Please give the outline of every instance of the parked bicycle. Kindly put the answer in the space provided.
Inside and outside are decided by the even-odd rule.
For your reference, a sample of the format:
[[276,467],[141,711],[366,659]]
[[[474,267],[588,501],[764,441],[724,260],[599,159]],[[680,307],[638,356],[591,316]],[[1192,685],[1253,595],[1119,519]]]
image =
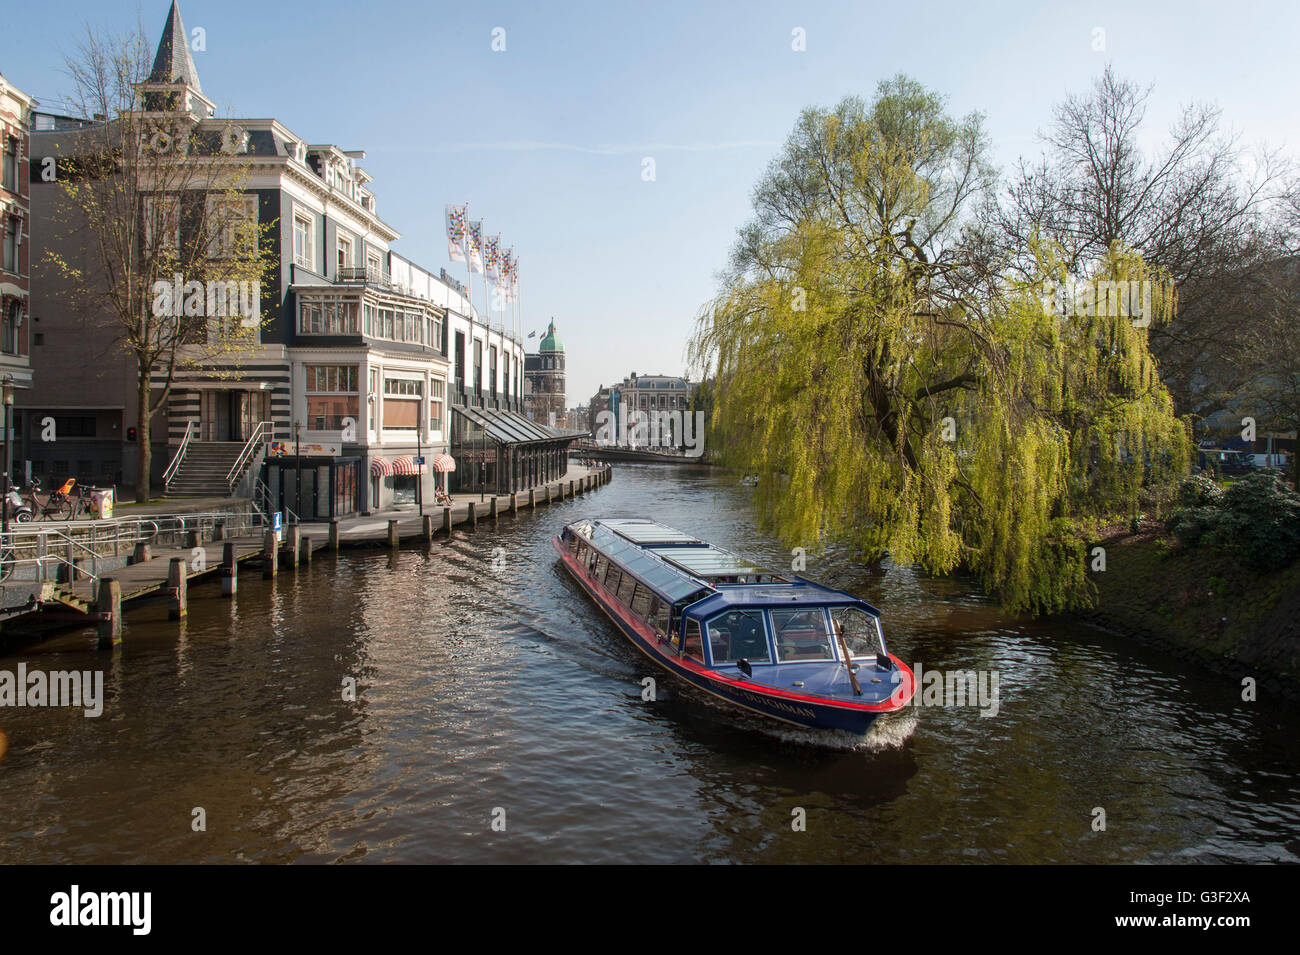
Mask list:
[[59,489],[51,492],[42,500],[40,496],[40,483],[35,478],[27,490],[27,499],[37,520],[56,520],[67,521],[72,520],[78,505],[73,495],[76,482],[76,478],[69,478]]

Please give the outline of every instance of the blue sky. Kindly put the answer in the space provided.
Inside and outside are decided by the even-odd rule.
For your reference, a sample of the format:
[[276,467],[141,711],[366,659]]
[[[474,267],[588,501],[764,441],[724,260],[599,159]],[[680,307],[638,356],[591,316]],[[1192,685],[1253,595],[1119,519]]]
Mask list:
[[[1109,61],[1126,77],[1154,86],[1148,117],[1153,143],[1184,101],[1215,102],[1243,141],[1289,147],[1296,139],[1300,69],[1294,51],[1300,8],[1288,3],[930,3],[913,7],[858,2],[437,3],[373,0],[366,4],[181,0],[184,25],[205,30],[206,50],[193,53],[204,89],[224,115],[273,116],[309,141],[365,150],[381,216],[403,234],[395,249],[429,268],[447,267],[442,214],[445,202],[464,202],[520,256],[525,331],[542,328],[552,315],[568,351],[569,405],[584,404],[597,387],[630,373],[680,373],[697,311],[714,293],[737,227],[748,217],[751,189],[806,105],[831,105],[847,94],[870,96],[879,80],[903,71],[947,96],[953,113],[985,112],[998,163],[1008,170],[1021,154],[1037,154],[1036,134],[1064,94],[1085,91]],[[170,0],[53,0],[9,6],[0,40],[0,73],[50,106],[68,89],[61,67],[85,23],[120,31],[141,18],[152,41],[161,31]],[[505,28],[506,51],[490,48],[495,27]],[[794,28],[805,30],[806,52],[791,50]],[[656,181],[642,180],[643,158],[654,158]],[[1105,51],[1093,51],[1095,28],[1105,30]]]

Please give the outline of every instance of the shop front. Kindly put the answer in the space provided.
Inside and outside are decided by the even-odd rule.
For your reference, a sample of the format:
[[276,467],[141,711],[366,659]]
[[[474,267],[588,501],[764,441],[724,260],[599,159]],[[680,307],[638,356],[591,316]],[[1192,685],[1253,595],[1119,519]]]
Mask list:
[[329,520],[354,515],[361,509],[362,459],[356,456],[342,457],[338,447],[303,442],[297,447],[294,442],[272,442],[268,448],[263,474],[273,510],[290,510],[303,521]]

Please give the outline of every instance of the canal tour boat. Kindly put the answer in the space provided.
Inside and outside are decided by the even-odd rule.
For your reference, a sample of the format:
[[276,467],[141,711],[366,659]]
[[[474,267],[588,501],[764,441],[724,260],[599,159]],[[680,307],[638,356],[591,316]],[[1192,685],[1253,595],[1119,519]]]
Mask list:
[[780,575],[685,533],[647,519],[599,519],[570,523],[552,542],[563,564],[583,589],[637,648],[669,671],[708,694],[762,716],[803,727],[864,734],[876,718],[909,705],[915,680],[908,666],[887,651],[877,609],[850,594],[826,588],[800,577]]

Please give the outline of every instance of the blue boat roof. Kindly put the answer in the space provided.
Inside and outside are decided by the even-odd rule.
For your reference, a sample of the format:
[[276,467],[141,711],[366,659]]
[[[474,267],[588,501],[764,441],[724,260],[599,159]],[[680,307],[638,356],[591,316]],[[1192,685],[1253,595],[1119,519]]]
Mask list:
[[879,617],[878,610],[853,595],[821,586],[806,580],[799,579],[791,582],[749,585],[720,585],[714,593],[690,606],[686,612],[689,616],[702,620],[733,606],[756,606],[773,607],[806,605],[825,606],[859,606]]

